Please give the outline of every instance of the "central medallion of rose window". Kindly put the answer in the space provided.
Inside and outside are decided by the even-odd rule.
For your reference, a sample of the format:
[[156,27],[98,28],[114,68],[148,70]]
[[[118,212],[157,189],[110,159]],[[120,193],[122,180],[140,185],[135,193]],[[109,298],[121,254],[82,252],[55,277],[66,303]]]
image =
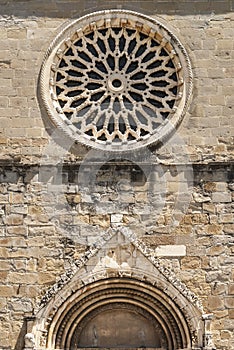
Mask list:
[[[41,88],[43,100],[53,121],[75,140],[92,147],[109,150],[130,150],[163,140],[179,123],[184,113],[191,90],[191,73],[188,59],[184,49],[176,37],[161,24],[145,16],[126,11],[111,10],[90,15],[69,25],[56,39],[49,50],[41,74]],[[47,87],[45,82],[46,76],[51,77]],[[47,91],[51,98],[50,102],[46,96]]]

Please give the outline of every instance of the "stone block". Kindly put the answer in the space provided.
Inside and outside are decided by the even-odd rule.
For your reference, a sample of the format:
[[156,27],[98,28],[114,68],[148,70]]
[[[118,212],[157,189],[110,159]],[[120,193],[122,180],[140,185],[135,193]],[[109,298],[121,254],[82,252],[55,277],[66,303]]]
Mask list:
[[[192,233],[192,229],[193,229],[192,225],[185,225],[177,227],[176,227],[174,231],[174,234],[185,235],[190,235]],[[157,231],[157,228],[156,229]]]
[[26,264],[26,268],[27,272],[36,272],[38,267],[38,260],[33,258],[31,258],[27,260]]
[[21,237],[8,237],[6,238],[1,238],[0,241],[0,246],[13,247],[11,248],[16,247],[26,247],[27,245],[25,240]]
[[218,51],[223,50],[229,50],[230,48],[230,40],[228,39],[224,39],[222,40],[217,40],[217,49]]
[[204,231],[208,234],[214,235],[218,235],[222,234],[223,230],[223,226],[219,224],[210,224],[205,226]]
[[93,225],[97,225],[103,228],[108,228],[110,225],[110,216],[106,214],[107,215],[91,215],[90,218],[90,224]]
[[223,297],[217,296],[208,296],[207,305],[208,310],[211,311],[219,310],[224,308],[224,302],[222,298]]
[[139,222],[139,217],[136,215],[128,215],[124,214],[122,217],[122,219],[123,223],[128,225],[129,224],[134,224]]
[[24,194],[22,193],[11,192],[10,194],[9,192],[9,202],[12,204],[20,204],[24,203]]
[[28,273],[16,272],[13,272],[9,273],[7,280],[9,284],[36,284],[38,281],[38,274],[36,273]]
[[0,297],[8,297],[8,298],[16,295],[17,291],[17,287],[16,286],[2,285],[0,288]]
[[27,36],[27,32],[26,28],[8,28],[7,31],[7,35],[8,39],[25,39]]
[[123,215],[121,214],[111,214],[111,223],[121,223],[123,220]]
[[210,214],[209,216],[209,220],[210,224],[218,224],[218,216],[216,215]]
[[27,241],[27,245],[31,247],[43,247],[45,244],[45,238],[39,237],[28,237]]
[[215,203],[228,203],[232,202],[232,198],[230,193],[226,192],[215,192],[213,193],[212,194],[212,201]]
[[74,217],[74,223],[75,225],[83,223],[88,224],[89,224],[90,220],[90,216],[88,215],[78,215]]
[[213,246],[207,249],[206,254],[209,256],[219,256],[219,255],[224,253],[225,251],[225,247],[222,245],[218,245],[220,246]]
[[228,289],[228,293],[230,294],[234,294],[234,283],[230,283]]
[[206,256],[205,256],[201,258],[201,268],[205,270],[210,270],[211,268],[210,258]]
[[225,224],[223,225],[223,229],[224,233],[229,234],[233,234],[234,232],[234,223],[230,224]]
[[42,285],[52,284],[55,283],[56,279],[56,275],[55,275],[50,272],[39,272],[38,275],[38,283]]
[[232,338],[232,332],[227,330],[223,330],[222,332],[221,330],[221,339],[228,339]]
[[182,258],[181,263],[181,269],[184,270],[195,270],[201,267],[201,259],[198,257],[194,257],[194,256],[192,257],[186,257]]
[[205,214],[196,213],[192,215],[192,223],[195,224],[208,224],[209,220],[208,216],[209,215]]
[[149,202],[150,199],[147,193],[145,192],[139,192],[135,194],[135,198],[136,202]]
[[215,295],[226,294],[227,288],[227,284],[225,283],[217,282],[216,281],[212,287],[212,294]]
[[7,303],[7,299],[2,297],[0,297],[0,311],[2,308],[2,310],[6,307]]
[[8,194],[0,194],[0,204],[4,204],[8,203]]
[[185,256],[186,254],[186,246],[184,245],[159,245],[155,250],[156,256],[173,257]]
[[13,310],[13,311],[18,312],[26,313],[28,312],[32,312],[32,303],[30,299],[22,298],[13,298],[11,301],[11,306]]
[[26,236],[27,234],[28,228],[25,226],[8,226],[7,228],[7,232],[9,235],[16,236]]
[[219,310],[215,311],[215,317],[218,319],[228,318],[228,311],[227,309],[225,310]]
[[6,247],[0,247],[0,257],[3,258],[9,258],[10,254],[9,256],[9,249]]
[[10,340],[9,337],[9,331],[1,331],[0,334],[0,343],[3,348],[3,350],[5,350],[9,349]]
[[216,191],[219,192],[227,192],[227,182],[224,182],[220,181],[216,183]]
[[26,128],[26,136],[29,138],[33,138],[31,139],[38,138],[42,138],[43,134],[43,129],[35,128]]
[[1,258],[0,263],[0,271],[6,271],[10,270],[11,266],[11,262],[6,260],[2,260]]
[[225,300],[225,306],[230,309],[234,309],[234,297],[230,296],[231,297],[226,297]]
[[4,284],[6,283],[8,275],[8,272],[6,271],[0,271],[0,282]]
[[222,223],[228,223],[233,224],[234,220],[234,215],[230,213],[231,214],[220,214],[219,217],[219,222]]
[[29,298],[34,298],[38,297],[38,296],[40,292],[40,287],[35,285],[21,285],[20,288],[16,288],[18,289],[18,293],[19,297],[21,296],[25,297],[26,296]]

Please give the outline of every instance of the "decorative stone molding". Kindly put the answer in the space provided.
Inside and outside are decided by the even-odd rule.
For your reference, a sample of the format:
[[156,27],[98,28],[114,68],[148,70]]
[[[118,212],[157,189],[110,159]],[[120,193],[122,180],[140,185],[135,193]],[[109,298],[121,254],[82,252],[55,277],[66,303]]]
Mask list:
[[36,350],[35,344],[36,345],[35,341],[35,337],[33,333],[28,333],[25,335],[24,342],[25,340],[25,345],[24,350]]
[[[59,291],[54,296],[36,315],[37,321],[34,328],[36,330],[37,344],[44,344],[43,349],[47,349],[45,345],[49,341],[49,348],[55,346],[51,342],[54,338],[55,333],[57,338],[56,348],[64,348],[63,340],[68,332],[72,335],[67,327],[72,326],[72,320],[77,318],[79,310],[86,310],[85,312],[89,313],[89,305],[95,305],[95,309],[102,301],[108,303],[113,301],[120,296],[125,295],[124,302],[130,304],[132,299],[136,303],[144,305],[149,304],[148,309],[152,311],[155,307],[155,312],[160,314],[167,319],[166,324],[170,324],[171,331],[175,332],[175,326],[181,322],[180,330],[185,329],[187,342],[191,342],[192,349],[199,349],[198,343],[201,349],[203,339],[204,329],[200,311],[184,297],[181,293],[177,293],[175,288],[163,279],[159,274],[155,277],[155,272],[151,274],[137,269],[128,270],[111,268],[100,270],[93,274],[88,274],[84,272],[78,278],[74,278]],[[179,345],[181,335],[177,331],[176,336]]]
[[[119,227],[115,229],[109,229],[79,260],[75,261],[71,268],[46,294],[41,301],[40,308],[35,312],[38,320],[35,324],[37,344],[47,344],[48,338],[51,342],[50,347],[54,346],[52,341],[55,333],[57,338],[56,348],[71,346],[64,343],[67,331],[72,336],[67,327],[69,320],[71,327],[78,314],[79,310],[87,310],[91,304],[98,306],[101,301],[113,297],[112,301],[124,292],[126,304],[139,297],[139,303],[150,303],[149,310],[155,308],[155,312],[164,315],[167,319],[166,323],[171,325],[171,333],[179,321],[183,323],[178,329],[187,329],[186,338],[191,344],[191,349],[200,349],[205,340],[204,335],[204,322],[202,318],[202,307],[197,297],[187,289],[185,285],[181,283],[169,269],[165,268],[163,260],[156,257],[154,251],[146,246],[136,238],[133,232],[128,229]],[[104,246],[113,247],[114,242],[123,253],[118,256],[126,256],[126,251],[132,253],[137,261],[141,260],[144,267],[132,265],[129,253],[127,260],[120,260],[112,248],[109,252],[113,254],[108,256],[108,248]],[[170,350],[176,344],[183,348],[185,344],[180,342],[181,336],[178,330],[176,337],[177,341],[169,346]],[[89,291],[94,296],[96,301],[88,296]],[[109,289],[105,294],[105,288]],[[94,256],[100,257],[95,260]],[[153,290],[154,296],[150,295]],[[118,234],[118,239],[114,238]]]
[[68,24],[54,40],[47,51],[41,70],[39,81],[41,98],[49,116],[56,127],[60,128],[73,140],[87,146],[109,151],[127,151],[137,149],[163,140],[174,130],[181,121],[188,105],[192,90],[192,75],[190,62],[186,51],[176,36],[163,24],[157,20],[135,12],[123,10],[109,10],[89,14]]
[[204,343],[204,350],[216,350],[216,348],[213,343],[213,336],[211,330],[211,321],[213,318],[213,314],[203,314],[202,317],[204,321],[205,325]]
[[[164,330],[168,344],[168,349],[182,348],[186,345],[201,346],[203,330],[203,323],[199,312],[182,297],[178,295],[173,298],[165,293],[166,289],[164,284],[164,290],[158,288],[164,282],[160,279],[153,285],[146,275],[139,274],[139,271],[134,271],[131,276],[119,276],[117,271],[112,270],[108,272],[100,271],[93,281],[90,276],[86,276],[89,281],[89,285],[83,284],[76,280],[74,280],[72,285],[66,287],[37,315],[38,322],[34,327],[37,332],[38,344],[47,343],[47,348],[70,348],[71,344],[71,340],[76,334],[75,328],[79,325],[74,320],[81,320],[92,311],[107,304],[122,301],[127,308],[133,304],[152,314],[161,325]],[[46,326],[41,328],[42,323]]]
[[[56,340],[55,347],[58,348],[70,347],[83,329],[82,324],[87,322],[87,317],[92,318],[95,314],[103,312],[107,308],[113,306],[113,311],[116,307],[128,310],[134,309],[137,314],[148,314],[151,319],[156,328],[158,327],[164,338],[162,345],[169,349],[172,349],[172,344],[182,346],[181,339],[180,328],[174,318],[172,310],[164,306],[162,302],[153,297],[144,290],[143,285],[144,284],[135,286],[127,280],[121,282],[113,279],[109,281],[103,281],[103,284],[97,284],[99,288],[90,289],[93,293],[83,293],[81,297],[81,302],[75,303],[69,310],[63,320],[59,320],[59,325],[57,325],[58,331],[56,335]],[[68,333],[68,329],[73,329],[74,335],[69,343],[67,343],[66,336]],[[82,320],[80,324],[72,326],[74,320],[78,318]],[[170,333],[173,332],[174,339],[174,343],[170,341]],[[166,323],[169,329],[165,328]],[[84,313],[80,312],[84,309]],[[164,318],[160,318],[162,314]],[[152,312],[157,309],[157,312]]]
[[[44,295],[40,302],[40,308],[46,305],[52,297],[68,283],[73,277],[77,271],[87,263],[90,258],[96,254],[117,232],[120,232],[149,260],[172,285],[194,305],[203,313],[203,308],[201,303],[197,296],[189,290],[185,284],[178,280],[178,279],[172,271],[165,267],[163,263],[163,259],[157,257],[154,250],[146,246],[144,243],[137,239],[132,231],[126,228],[118,228],[116,229],[108,229],[106,232],[81,258],[74,262],[70,269],[63,275],[60,278]],[[118,275],[121,276],[131,275],[131,271],[127,269],[118,269]],[[83,284],[86,284],[92,282],[89,277],[88,281],[83,280]],[[105,271],[103,278],[108,277]],[[93,282],[97,279],[93,276]],[[146,276],[142,276],[143,281]],[[156,284],[155,280],[153,283]]]

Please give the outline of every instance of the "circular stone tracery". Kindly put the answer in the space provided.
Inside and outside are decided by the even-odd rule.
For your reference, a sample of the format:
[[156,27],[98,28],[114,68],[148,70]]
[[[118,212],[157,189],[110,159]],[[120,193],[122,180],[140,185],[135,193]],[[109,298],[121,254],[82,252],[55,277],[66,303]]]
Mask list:
[[[98,148],[108,150],[131,150],[161,140],[170,133],[182,118],[191,90],[191,73],[188,58],[180,42],[161,24],[147,17],[128,11],[111,10],[92,14],[83,18],[68,26],[55,41],[48,52],[41,74],[41,87],[42,97],[48,111],[54,122],[61,127],[76,141]],[[50,83],[45,82],[50,76]],[[48,91],[51,98],[48,102]]]

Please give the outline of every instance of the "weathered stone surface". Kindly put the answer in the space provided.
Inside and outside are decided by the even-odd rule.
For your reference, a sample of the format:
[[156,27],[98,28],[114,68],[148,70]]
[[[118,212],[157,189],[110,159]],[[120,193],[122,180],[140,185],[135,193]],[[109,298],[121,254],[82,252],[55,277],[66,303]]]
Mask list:
[[207,306],[209,311],[213,311],[223,309],[224,305],[224,302],[222,298],[218,296],[209,296],[207,300],[208,301],[208,305]]
[[198,268],[200,268],[201,264],[201,259],[198,257],[186,257],[181,260],[181,266],[182,270],[194,270]]
[[230,283],[229,286],[228,291],[230,295],[233,294],[234,294],[234,283]]
[[225,305],[227,308],[234,309],[234,300],[233,296],[229,296],[231,297],[226,297],[225,300]]
[[213,192],[212,198],[214,203],[223,203],[221,202],[227,203],[232,201],[231,194],[227,192],[226,193],[224,192],[215,192],[214,194]]
[[184,245],[160,245],[156,248],[155,253],[156,251],[156,256],[169,256],[167,257],[185,256],[186,254],[186,246]]
[[209,255],[214,256],[219,255],[223,253],[225,253],[225,247],[224,247],[220,245],[219,246],[215,246],[211,247],[208,249],[207,250],[207,255]]
[[104,228],[108,228],[110,225],[110,216],[108,215],[94,215],[90,216],[90,223],[93,225],[97,225]]
[[[211,327],[216,348],[221,350],[234,349],[233,320],[234,271],[233,266],[233,201],[234,197],[233,168],[233,94],[234,88],[233,1],[161,1],[126,2],[122,1],[80,1],[77,8],[77,2],[67,1],[33,1],[27,2],[19,0],[0,3],[0,227],[0,310],[1,315],[0,336],[0,347],[4,350],[23,349],[24,316],[32,315],[43,295],[64,273],[68,273],[81,258],[86,262],[83,272],[91,271],[93,267],[86,255],[90,246],[96,244],[102,246],[106,241],[100,239],[109,230],[118,230],[123,226],[132,230],[131,240],[144,243],[146,252],[151,246],[153,259],[158,256],[162,267],[171,278],[172,273],[203,301],[204,313],[214,313]],[[96,178],[92,183],[94,190],[82,188],[85,181],[92,174],[93,164],[88,164],[83,177],[79,179],[79,164],[90,151],[68,144],[76,150],[66,150],[58,158],[54,149],[51,155],[46,147],[51,140],[54,130],[48,123],[46,112],[41,110],[38,101],[38,77],[44,55],[49,45],[66,21],[103,8],[126,7],[161,19],[177,33],[190,56],[192,64],[194,92],[189,109],[176,134],[176,144],[170,148],[166,142],[152,152],[156,165],[147,167],[144,155],[130,155],[124,166],[119,159],[107,163],[105,157]],[[114,249],[117,259],[117,265],[110,261],[111,244],[107,250],[103,264],[113,268],[129,261],[137,268],[144,268],[145,258],[136,259],[135,251],[118,250],[119,243],[117,237]],[[184,174],[179,166],[192,162],[193,174]],[[48,174],[42,173],[42,163],[48,159]],[[136,167],[143,159],[145,174]],[[55,165],[63,163],[61,175]],[[183,192],[182,199],[178,194]]]
[[215,282],[213,286],[212,287],[212,294],[217,295],[222,294],[226,294],[227,288],[227,284],[219,282]]
[[123,215],[121,214],[112,214],[111,217],[111,223],[121,223],[123,220]]

